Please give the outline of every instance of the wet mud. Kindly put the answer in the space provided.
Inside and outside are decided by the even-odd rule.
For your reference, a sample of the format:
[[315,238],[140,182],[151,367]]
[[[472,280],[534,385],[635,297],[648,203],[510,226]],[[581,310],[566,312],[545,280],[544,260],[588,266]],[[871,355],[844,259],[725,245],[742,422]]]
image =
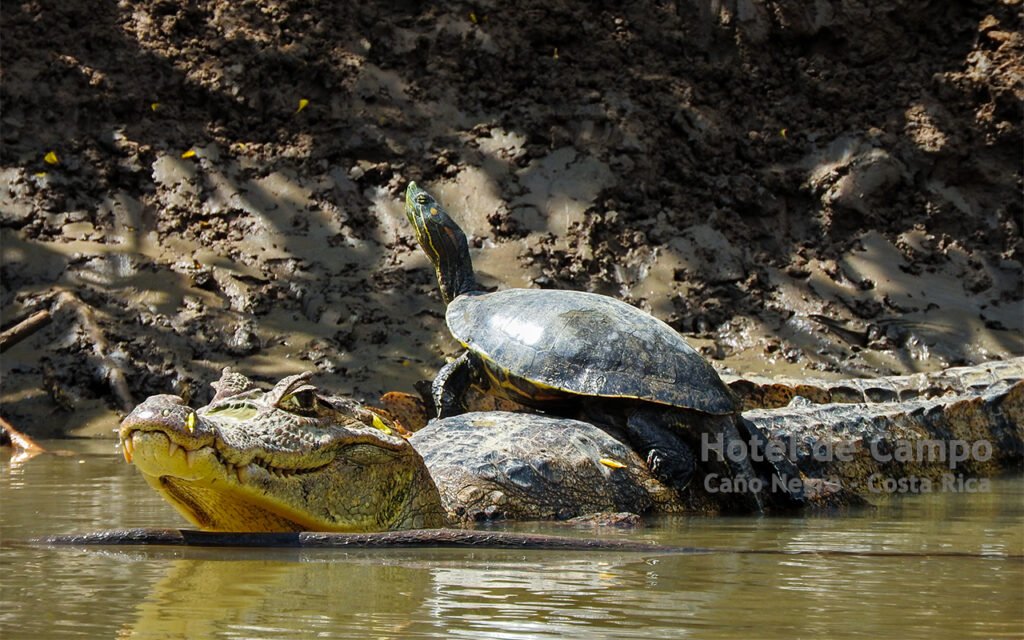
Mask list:
[[645,309],[678,329],[721,370],[793,377],[904,374],[1024,354],[1024,298],[1020,140],[1024,41],[1017,2],[782,2],[492,3],[167,2],[98,3],[38,0],[3,6],[0,134],[0,330],[47,309],[50,322],[3,349],[2,416],[30,435],[110,435],[125,404],[156,393],[178,392],[202,404],[226,364],[264,381],[313,368],[321,386],[370,402],[389,390],[411,391],[458,351],[446,330],[433,272],[416,248],[402,211],[402,190],[413,179],[431,190],[468,231],[479,277],[486,286],[571,288],[613,295]]

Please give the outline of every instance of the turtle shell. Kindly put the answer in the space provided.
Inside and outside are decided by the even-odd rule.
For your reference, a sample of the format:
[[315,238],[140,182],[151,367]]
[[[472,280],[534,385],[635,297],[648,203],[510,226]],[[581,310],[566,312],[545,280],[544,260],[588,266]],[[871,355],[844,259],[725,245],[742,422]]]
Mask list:
[[462,295],[447,305],[446,320],[452,335],[470,350],[501,370],[536,385],[570,394],[615,398],[632,398],[719,415],[730,414],[736,410],[735,399],[712,366],[671,327],[650,315],[614,298],[592,293],[558,290],[510,289],[492,293]]

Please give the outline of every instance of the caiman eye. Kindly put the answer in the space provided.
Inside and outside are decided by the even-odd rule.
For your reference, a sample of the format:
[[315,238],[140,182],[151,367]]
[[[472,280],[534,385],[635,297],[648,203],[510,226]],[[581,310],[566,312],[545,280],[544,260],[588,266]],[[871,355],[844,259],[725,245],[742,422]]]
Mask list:
[[279,406],[283,409],[300,413],[311,413],[316,411],[318,407],[318,402],[316,394],[313,390],[307,389],[287,395],[281,399]]

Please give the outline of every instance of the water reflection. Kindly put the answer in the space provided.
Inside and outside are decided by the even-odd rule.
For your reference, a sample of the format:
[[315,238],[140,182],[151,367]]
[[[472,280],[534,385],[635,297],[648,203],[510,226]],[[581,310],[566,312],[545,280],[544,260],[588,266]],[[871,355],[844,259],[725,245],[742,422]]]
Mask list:
[[[144,599],[134,607],[134,619],[122,630],[123,637],[160,639],[171,638],[254,637],[310,637],[320,633],[340,630],[339,623],[351,624],[347,619],[365,617],[359,628],[385,637],[399,635],[425,599],[430,583],[429,570],[425,567],[373,561],[326,561],[307,563],[305,558],[267,558],[263,553],[237,559],[192,557],[168,559],[165,574],[155,582]],[[375,620],[368,619],[376,611],[386,611],[389,615]]]
[[[249,550],[173,548],[51,549],[18,545],[14,541],[35,535],[118,527],[177,525],[178,517],[112,451],[87,445],[71,457],[41,456],[18,467],[3,460],[0,476],[1,510],[0,635],[4,637],[238,638],[558,638],[579,636],[628,638],[733,637],[866,637],[947,638],[1019,636],[1024,632],[1024,564],[1018,560],[944,556],[894,557],[717,553],[705,555],[655,555],[612,552],[533,552],[486,550]],[[642,531],[599,533],[653,539],[666,544],[742,549],[1024,553],[1024,481],[994,481],[991,495],[933,495],[890,501],[873,510],[818,518],[667,518]]]

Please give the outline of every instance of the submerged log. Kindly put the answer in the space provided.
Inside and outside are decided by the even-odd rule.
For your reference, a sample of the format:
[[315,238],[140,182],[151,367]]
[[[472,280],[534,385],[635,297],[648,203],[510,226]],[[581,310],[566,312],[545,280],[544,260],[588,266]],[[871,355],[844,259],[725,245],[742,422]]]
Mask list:
[[607,538],[586,538],[503,531],[490,531],[447,528],[367,533],[303,532],[274,533],[210,532],[182,529],[154,529],[140,528],[51,536],[30,540],[31,544],[49,546],[106,546],[129,545],[182,546],[202,547],[341,549],[447,548],[533,550],[695,555],[720,554],[785,556],[807,555],[826,557],[954,557],[1023,562],[1024,555],[993,551],[974,552],[952,551],[927,552],[856,549],[773,549],[673,546],[647,541]]

